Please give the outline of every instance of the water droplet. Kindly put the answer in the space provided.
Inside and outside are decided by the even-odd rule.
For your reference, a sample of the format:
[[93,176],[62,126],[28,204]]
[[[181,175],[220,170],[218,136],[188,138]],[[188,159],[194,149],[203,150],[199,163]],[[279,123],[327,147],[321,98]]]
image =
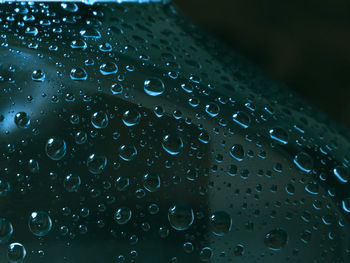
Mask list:
[[76,192],[78,191],[81,184],[81,180],[79,176],[78,175],[74,175],[70,174],[66,176],[63,183],[65,189],[69,192]]
[[102,154],[98,153],[94,153],[90,155],[89,156],[87,160],[87,166],[89,171],[93,174],[101,174],[105,168],[107,164],[107,157]]
[[246,113],[239,111],[237,113],[233,114],[233,121],[240,125],[240,126],[244,128],[248,128],[250,124],[250,118]]
[[341,166],[338,166],[333,169],[333,172],[336,177],[341,183],[345,183],[349,182],[349,178],[350,180],[349,174],[345,167]]
[[124,144],[126,145],[122,145],[119,149],[119,157],[125,161],[132,161],[135,157],[137,154],[137,150],[134,145],[130,144]]
[[242,256],[244,253],[244,246],[240,244],[236,245],[236,246],[234,250],[234,255],[237,256]]
[[131,210],[127,207],[121,207],[115,212],[114,217],[115,221],[119,224],[122,225],[128,223],[132,216],[132,214]]
[[80,31],[80,35],[86,38],[93,38],[97,39],[101,38],[101,34],[97,29],[93,28],[88,28]]
[[212,117],[216,117],[219,114],[220,110],[219,106],[215,103],[210,103],[206,105],[205,110],[208,115]]
[[45,74],[42,70],[38,69],[39,70],[34,70],[32,73],[32,80],[39,82],[43,82],[45,79]]
[[76,68],[73,68],[70,73],[70,76],[72,80],[79,81],[86,80],[87,78],[87,73],[85,69],[80,67]]
[[168,219],[171,226],[176,230],[182,231],[183,230],[187,230],[192,224],[194,220],[194,214],[192,209],[189,205],[182,203],[178,203],[168,209]]
[[198,140],[205,144],[209,142],[210,138],[209,134],[206,132],[201,132],[198,137]]
[[40,211],[38,212],[32,212],[30,216],[29,217],[28,225],[30,230],[34,235],[39,236],[43,236],[47,235],[50,231],[52,227],[52,221],[50,217],[46,212]]
[[309,193],[313,195],[317,195],[319,192],[319,186],[317,182],[313,181],[311,182],[310,182],[305,186],[305,190]]
[[66,11],[71,12],[73,13],[78,11],[78,5],[76,3],[64,2],[62,4],[61,2],[61,7]]
[[238,161],[242,161],[244,156],[244,151],[243,146],[239,144],[236,144],[231,147],[230,152],[231,157],[232,157]]
[[13,233],[13,227],[10,221],[5,218],[0,218],[0,244],[4,244],[8,242],[10,239]]
[[70,45],[72,47],[70,48],[76,49],[80,49],[85,50],[87,48],[87,44],[84,40],[80,39],[78,40],[73,40]]
[[278,128],[274,128],[270,130],[269,129],[269,133],[271,138],[272,139],[282,144],[287,144],[288,142],[288,134],[281,128],[276,127]]
[[141,117],[141,114],[135,109],[131,109],[126,111],[125,111],[122,118],[123,122],[126,126],[133,126],[137,125],[140,121]]
[[194,247],[192,243],[191,242],[188,242],[184,243],[183,247],[185,252],[188,253],[192,253],[194,251]]
[[288,236],[286,231],[280,228],[278,228],[271,231],[265,236],[264,240],[264,244],[269,248],[272,250],[279,250],[281,249],[287,244]]
[[157,78],[150,78],[144,81],[144,90],[148,95],[152,96],[156,96],[160,95],[164,93],[165,87],[163,81]]
[[78,144],[84,144],[87,140],[87,136],[86,132],[82,131],[78,131],[75,135],[75,142]]
[[[342,201],[342,207],[345,212],[350,213],[350,197],[346,198]],[[1,230],[1,226],[0,228]]]
[[119,191],[125,191],[128,187],[130,185],[130,181],[128,177],[122,176],[118,177],[115,181],[115,186],[118,192]]
[[110,89],[112,93],[112,94],[117,95],[122,93],[123,91],[123,87],[122,85],[118,83],[113,83],[115,84],[112,84]]
[[221,236],[222,236],[230,231],[232,226],[232,221],[231,216],[227,213],[223,211],[218,211],[209,216],[209,220],[212,232],[216,235]]
[[212,249],[208,247],[203,247],[205,248],[202,248],[199,254],[199,257],[200,261],[205,262],[211,261],[209,260],[211,259],[213,254]]
[[7,256],[8,260],[12,263],[22,263],[24,260],[26,256],[26,250],[22,244],[18,243],[11,243],[8,247]]
[[163,149],[167,152],[172,155],[176,155],[180,153],[180,152],[183,147],[183,142],[180,136],[176,134],[168,134],[163,137],[162,142]]
[[143,180],[143,184],[145,189],[150,192],[154,192],[160,188],[160,177],[156,174],[152,172],[144,175]]
[[48,140],[45,147],[45,151],[48,157],[53,160],[57,161],[62,159],[65,156],[66,152],[66,142],[62,139],[57,137],[53,137],[49,139]]
[[313,167],[313,161],[311,157],[306,153],[304,152],[299,152],[294,158],[294,162],[297,167],[302,171],[307,173],[311,171]]
[[14,121],[17,126],[18,127],[23,129],[27,128],[30,124],[31,121],[30,118],[26,112],[17,112],[15,116]]
[[103,129],[107,127],[109,122],[108,117],[106,113],[102,111],[98,111],[98,112],[93,113],[91,117],[91,122],[93,126],[97,129]]
[[100,71],[102,75],[109,75],[114,74],[118,72],[118,68],[116,64],[113,62],[109,62],[102,64],[100,67]]

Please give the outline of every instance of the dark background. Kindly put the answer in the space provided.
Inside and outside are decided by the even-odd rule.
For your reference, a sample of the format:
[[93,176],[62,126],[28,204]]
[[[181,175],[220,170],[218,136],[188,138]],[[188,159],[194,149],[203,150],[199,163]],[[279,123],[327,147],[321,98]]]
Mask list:
[[272,77],[287,84],[292,89],[311,103],[326,112],[348,129],[350,128],[350,40],[350,1],[346,0],[319,1],[301,0],[286,1],[276,0],[269,1],[253,0],[242,1],[234,0],[173,0],[184,13],[198,24],[210,31],[257,64]]

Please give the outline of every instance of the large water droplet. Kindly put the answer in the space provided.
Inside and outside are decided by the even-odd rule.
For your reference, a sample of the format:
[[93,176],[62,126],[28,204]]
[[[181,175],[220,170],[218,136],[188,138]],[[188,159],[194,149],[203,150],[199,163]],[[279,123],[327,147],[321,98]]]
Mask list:
[[15,116],[14,121],[17,126],[18,127],[23,129],[27,128],[30,124],[31,121],[30,118],[26,112],[17,112]]
[[269,133],[271,138],[272,139],[282,144],[287,144],[288,142],[288,134],[281,128],[280,128],[277,127],[270,130],[269,129]]
[[73,40],[70,45],[72,47],[70,48],[76,49],[80,49],[85,50],[87,48],[87,44],[84,40],[80,39],[78,40]]
[[168,134],[163,137],[162,142],[163,149],[167,152],[172,155],[176,155],[180,153],[181,149],[183,148],[183,144],[182,140],[180,136],[176,134]]
[[294,158],[294,162],[297,167],[302,171],[307,173],[311,171],[313,167],[313,161],[309,154],[308,154],[304,152],[299,152]]
[[232,226],[232,221],[231,216],[227,213],[223,211],[218,211],[214,213],[209,217],[210,226],[212,231],[215,235],[222,236],[230,231]]
[[61,7],[66,11],[71,12],[73,13],[78,11],[78,5],[76,3],[64,2],[62,4],[61,2]]
[[45,74],[42,70],[38,69],[39,70],[34,70],[32,73],[32,80],[39,82],[43,82],[45,79]]
[[230,152],[231,157],[232,157],[238,161],[242,161],[244,156],[244,150],[242,145],[240,144],[236,144],[231,147]]
[[143,182],[144,188],[150,192],[154,192],[160,188],[160,178],[156,173],[152,172],[145,174],[143,178]]
[[109,122],[108,117],[106,113],[102,111],[98,111],[98,112],[93,113],[91,117],[91,122],[93,126],[97,129],[103,129],[107,127]]
[[157,78],[150,78],[144,81],[144,90],[148,95],[152,96],[156,96],[160,95],[164,93],[165,87],[163,81]]
[[192,224],[194,220],[194,214],[192,209],[189,205],[182,203],[178,203],[168,209],[168,219],[169,221],[171,226],[176,230],[182,231],[183,230],[187,230]]
[[202,248],[199,254],[199,257],[200,261],[205,262],[209,262],[211,259],[213,255],[212,249],[209,247],[205,247],[203,248]]
[[93,174],[98,174],[102,173],[105,168],[107,164],[107,157],[102,154],[98,153],[94,153],[90,155],[89,156],[87,160],[87,166],[89,171]]
[[76,192],[78,191],[81,184],[81,180],[79,176],[78,175],[74,175],[70,174],[66,176],[63,183],[65,189],[69,192]]
[[79,67],[77,68],[73,68],[70,73],[70,76],[72,80],[79,81],[86,80],[88,75],[87,74],[87,73],[84,68]]
[[12,243],[8,246],[7,257],[10,263],[22,263],[26,257],[26,250],[22,244],[18,243]]
[[118,192],[119,191],[123,191],[127,189],[130,184],[130,181],[128,177],[124,176],[122,176],[118,177],[115,181],[115,186]]
[[13,231],[13,227],[10,221],[5,218],[0,218],[0,244],[4,244],[8,242],[10,239],[12,235]]
[[206,105],[205,110],[208,115],[212,117],[214,117],[218,115],[220,111],[220,110],[219,106],[215,103],[210,103]]
[[100,67],[100,71],[102,75],[109,75],[114,74],[118,72],[118,68],[116,64],[113,62],[109,62],[102,64]]
[[38,211],[40,212],[32,212],[30,216],[29,217],[28,225],[30,230],[34,235],[39,236],[43,236],[47,235],[50,231],[52,227],[52,221],[50,217],[47,213],[43,211]]
[[119,149],[119,157],[125,161],[132,161],[135,157],[137,154],[137,150],[134,145],[130,144],[124,144],[126,145],[122,145]]
[[131,210],[127,207],[121,207],[115,212],[114,217],[114,218],[117,223],[122,225],[128,223],[132,216],[132,214]]
[[93,28],[88,28],[80,31],[80,35],[86,38],[93,38],[97,39],[101,38],[101,34],[97,29]]
[[141,114],[135,109],[131,109],[126,111],[125,111],[122,118],[123,122],[126,126],[133,126],[137,125],[140,121],[141,117]]
[[244,128],[248,128],[250,124],[250,118],[246,113],[239,111],[237,113],[233,114],[233,121],[240,125],[240,126]]
[[350,197],[343,199],[342,203],[342,207],[345,212],[350,213]]
[[53,160],[57,161],[62,159],[65,156],[66,152],[66,142],[62,139],[58,137],[53,137],[49,139],[48,140],[45,147],[45,151],[48,157]]
[[347,170],[344,166],[338,166],[333,169],[333,172],[337,179],[342,183],[347,183],[349,180],[350,179],[349,174]]
[[286,245],[288,238],[287,232],[284,229],[278,228],[271,231],[265,236],[264,240],[264,244],[269,248],[272,250],[279,250],[283,248]]

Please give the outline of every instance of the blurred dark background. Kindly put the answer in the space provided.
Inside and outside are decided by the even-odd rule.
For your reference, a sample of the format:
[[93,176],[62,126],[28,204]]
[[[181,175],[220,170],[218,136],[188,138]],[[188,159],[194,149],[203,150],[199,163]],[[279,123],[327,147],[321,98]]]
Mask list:
[[350,0],[321,0],[317,1],[303,0],[284,1],[276,0],[265,1],[257,0],[240,1],[236,0],[173,0],[184,13],[198,24],[210,31],[257,64],[272,77],[287,84],[293,90],[316,106],[330,115],[344,126],[350,130]]

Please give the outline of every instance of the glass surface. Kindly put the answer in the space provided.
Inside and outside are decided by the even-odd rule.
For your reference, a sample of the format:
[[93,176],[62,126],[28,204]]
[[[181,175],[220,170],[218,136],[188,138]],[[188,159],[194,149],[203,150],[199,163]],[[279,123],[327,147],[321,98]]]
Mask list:
[[195,26],[171,4],[151,3],[142,5],[129,3],[97,3],[90,5],[79,3],[10,3],[0,5],[0,262],[54,263],[107,262],[216,262],[220,263],[273,262],[349,262],[349,214],[350,210],[349,177],[350,147],[348,134],[324,115],[296,97],[284,87],[271,80],[243,58]]

